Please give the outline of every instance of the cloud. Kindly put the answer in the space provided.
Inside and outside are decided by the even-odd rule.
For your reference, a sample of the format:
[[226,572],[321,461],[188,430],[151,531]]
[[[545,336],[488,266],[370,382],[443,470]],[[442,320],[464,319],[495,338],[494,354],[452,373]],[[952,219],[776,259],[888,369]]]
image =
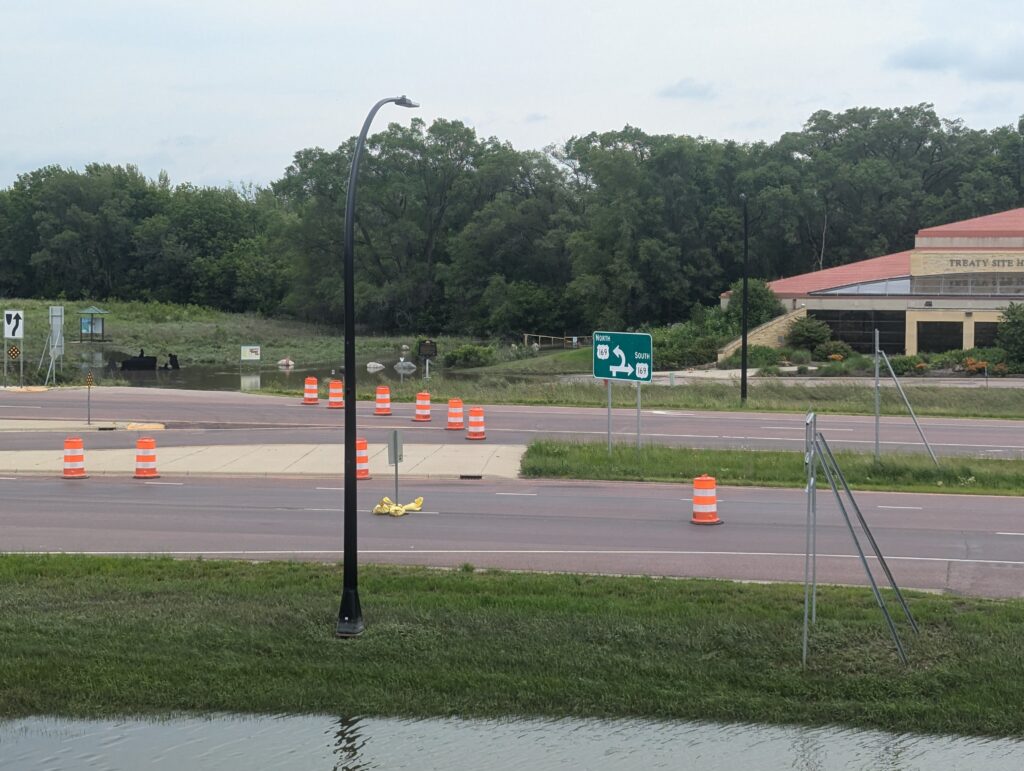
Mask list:
[[525,123],[535,123],[544,122],[549,120],[549,116],[545,114],[533,112],[528,114],[525,118]]
[[1024,81],[1024,44],[1013,40],[1000,47],[994,47],[981,51],[939,39],[916,42],[889,57],[887,63],[890,68],[929,72],[946,72],[953,73],[966,80],[979,81]]
[[689,78],[684,78],[671,85],[666,87],[657,93],[660,98],[698,100],[704,101],[714,99],[716,94],[710,84],[701,83]]

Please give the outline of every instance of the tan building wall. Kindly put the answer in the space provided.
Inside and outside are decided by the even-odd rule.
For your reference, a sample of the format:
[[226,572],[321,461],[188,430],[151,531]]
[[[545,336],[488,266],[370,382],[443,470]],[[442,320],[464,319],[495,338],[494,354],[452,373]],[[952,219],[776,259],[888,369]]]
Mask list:
[[918,353],[918,344],[917,325],[918,321],[933,322],[963,322],[963,337],[962,348],[966,350],[975,347],[975,322],[999,322],[1002,311],[981,310],[908,309],[906,315],[905,338],[906,355],[914,355]]

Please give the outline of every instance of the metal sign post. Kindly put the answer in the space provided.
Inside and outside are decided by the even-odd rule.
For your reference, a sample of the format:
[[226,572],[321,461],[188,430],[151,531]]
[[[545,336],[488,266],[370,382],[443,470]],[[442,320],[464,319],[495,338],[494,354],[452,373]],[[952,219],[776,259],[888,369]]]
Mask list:
[[395,466],[395,501],[399,501],[399,470],[398,465],[403,459],[403,447],[401,433],[399,430],[393,430],[388,439],[388,464]]

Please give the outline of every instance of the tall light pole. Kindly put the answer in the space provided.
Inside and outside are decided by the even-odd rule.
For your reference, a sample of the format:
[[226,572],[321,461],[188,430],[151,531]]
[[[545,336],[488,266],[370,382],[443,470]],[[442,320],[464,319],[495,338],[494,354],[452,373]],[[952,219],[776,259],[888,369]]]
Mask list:
[[356,380],[354,286],[354,225],[358,168],[363,147],[372,121],[379,109],[388,102],[404,107],[413,108],[420,106],[404,95],[380,100],[372,108],[366,118],[354,149],[347,192],[344,240],[344,399],[344,502],[343,585],[339,613],[335,633],[336,637],[353,637],[363,633],[364,627],[358,593],[357,548],[357,498],[355,444],[356,440]]
[[741,320],[741,385],[740,389],[741,405],[745,405],[747,397],[748,340],[748,217],[747,198],[746,194],[740,194],[743,205],[743,266]]

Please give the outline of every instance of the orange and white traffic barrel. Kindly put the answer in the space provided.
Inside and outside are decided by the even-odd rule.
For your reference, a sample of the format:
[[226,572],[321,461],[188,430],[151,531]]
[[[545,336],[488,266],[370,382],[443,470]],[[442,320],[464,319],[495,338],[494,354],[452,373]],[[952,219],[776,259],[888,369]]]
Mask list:
[[464,422],[463,403],[461,399],[453,398],[448,401],[448,409],[446,430],[464,430],[465,426]]
[[64,461],[63,478],[68,479],[82,479],[87,478],[84,462],[84,447],[82,437],[66,437],[64,444]]
[[427,422],[431,420],[431,409],[430,396],[429,392],[419,392],[416,397],[416,403],[415,414],[412,420],[420,422]]
[[701,525],[715,525],[723,523],[717,514],[716,479],[705,475],[693,479],[693,510],[691,523]]
[[156,459],[156,443],[154,438],[142,437],[137,440],[136,463],[134,478],[139,479],[151,479],[158,478]]
[[302,402],[303,405],[317,405],[319,400],[318,397],[318,382],[316,377],[306,377],[304,383],[304,396]]
[[356,438],[356,480],[371,478],[369,467],[368,442],[365,438]]
[[328,409],[340,409],[344,407],[344,388],[343,381],[336,379],[332,379],[329,383],[329,388]]
[[469,411],[468,424],[466,439],[475,440],[481,440],[485,439],[485,430],[484,409],[481,407],[470,407]]
[[376,387],[376,400],[374,414],[384,416],[392,414],[391,409],[390,388],[384,384]]

